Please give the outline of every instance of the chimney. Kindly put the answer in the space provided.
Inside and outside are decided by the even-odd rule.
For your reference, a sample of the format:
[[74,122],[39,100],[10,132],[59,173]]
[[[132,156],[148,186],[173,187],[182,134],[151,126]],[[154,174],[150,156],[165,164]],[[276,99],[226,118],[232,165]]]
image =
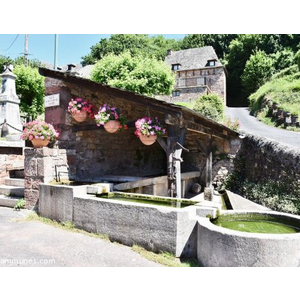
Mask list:
[[167,56],[171,56],[172,54],[172,49],[168,49],[167,52]]
[[74,72],[73,69],[74,68],[77,66],[73,64],[69,64],[68,63],[66,72],[71,72],[69,73]]

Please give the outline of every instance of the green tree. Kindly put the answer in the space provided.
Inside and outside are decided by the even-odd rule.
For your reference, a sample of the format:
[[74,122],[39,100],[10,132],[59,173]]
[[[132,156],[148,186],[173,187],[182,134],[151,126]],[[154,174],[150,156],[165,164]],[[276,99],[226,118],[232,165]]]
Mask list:
[[243,73],[241,77],[242,81],[242,85],[248,95],[254,92],[269,79],[274,72],[274,60],[263,51],[258,51],[254,54],[252,54],[247,62]]
[[193,108],[193,110],[207,117],[216,121],[223,121],[224,117],[224,105],[223,101],[218,95],[214,94],[209,94],[207,95],[203,95],[198,98]]
[[274,67],[276,72],[277,72],[290,67],[295,64],[294,52],[289,48],[286,48],[271,55],[274,61]]
[[300,49],[295,55],[295,61],[298,66],[300,72]]
[[0,74],[3,73],[4,69],[4,65],[5,66],[8,64],[13,64],[14,60],[9,57],[6,57],[1,55],[0,58]]
[[149,96],[158,95],[169,95],[171,92],[175,82],[175,76],[165,63],[154,58],[138,56],[132,56],[128,51],[117,56],[112,54],[108,55],[96,63],[96,64],[92,72],[91,79],[97,82],[124,89]]
[[23,65],[16,65],[13,72],[17,76],[16,81],[16,90],[21,100],[20,105],[20,110],[30,116],[34,119],[39,115],[44,112],[44,91],[45,93],[44,78],[38,72],[38,68],[27,67]]
[[[228,48],[227,54],[225,55],[226,65],[225,65],[228,73],[227,82],[227,90],[229,102],[236,105],[247,105],[247,97],[250,95],[244,92],[242,85],[241,76],[243,74],[246,63],[252,54],[259,50],[263,51],[267,54],[278,53],[282,52],[286,48],[290,49],[294,52],[298,50],[299,45],[300,35],[298,34],[238,34],[236,39],[232,40]],[[280,67],[279,61],[276,67]]]
[[230,42],[238,36],[235,34],[190,34],[186,36],[182,39],[181,45],[181,49],[197,48],[199,47],[208,46],[212,46],[215,50],[217,55],[220,59],[224,58],[225,53],[227,53]]
[[108,39],[101,39],[99,43],[91,47],[91,52],[87,55],[81,58],[83,59],[82,64],[84,65],[91,64],[95,64],[97,61],[110,54],[118,55],[126,51],[130,52],[131,56],[142,55],[147,56],[154,57],[161,60],[164,60],[168,49],[178,50],[178,45],[176,40],[172,39],[165,39],[162,35],[156,36],[150,36],[146,34],[114,34]]

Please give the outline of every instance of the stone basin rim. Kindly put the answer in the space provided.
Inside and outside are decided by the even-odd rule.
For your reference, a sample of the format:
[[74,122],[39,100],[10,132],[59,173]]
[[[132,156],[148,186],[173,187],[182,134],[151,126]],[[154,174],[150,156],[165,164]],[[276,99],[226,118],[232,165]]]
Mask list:
[[[198,221],[200,225],[205,227],[212,231],[219,232],[229,235],[243,237],[255,238],[264,239],[276,239],[280,240],[285,239],[300,239],[300,232],[296,233],[272,234],[274,233],[256,233],[244,232],[236,230],[230,229],[213,224],[209,218],[202,218],[200,217]],[[278,212],[274,211],[267,211],[261,212],[263,211],[238,210],[240,211],[221,211],[220,215],[246,215],[248,214],[265,215],[289,217],[295,219],[299,221],[299,228],[300,226],[300,216],[287,213]]]

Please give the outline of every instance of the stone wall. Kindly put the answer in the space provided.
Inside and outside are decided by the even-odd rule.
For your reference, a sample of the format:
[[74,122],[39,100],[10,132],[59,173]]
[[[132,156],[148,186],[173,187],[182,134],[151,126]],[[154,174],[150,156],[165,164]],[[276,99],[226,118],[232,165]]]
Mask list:
[[239,157],[243,159],[244,169],[244,176],[251,181],[256,182],[262,181],[266,182],[269,180],[281,182],[283,184],[289,184],[292,182],[296,182],[300,180],[300,150],[296,148],[281,144],[275,141],[249,134],[243,141],[241,152]]
[[[67,111],[68,104],[71,98],[81,97],[90,101],[97,109],[105,103],[121,108],[123,112],[128,118],[128,120],[135,120],[148,114],[155,116],[162,120],[165,118],[163,113],[158,114],[151,110],[147,111],[145,107],[141,105],[136,105],[119,98],[113,97],[108,94],[90,90],[81,86],[69,84],[66,86],[56,80],[47,79],[46,90],[47,94],[60,93],[60,107],[46,108],[45,118],[47,122],[53,123],[55,128],[61,133],[57,144],[59,148],[72,149],[76,150],[76,159],[77,163],[76,180],[85,181],[94,181],[98,178],[107,175],[140,176],[161,175],[166,174],[166,170],[165,153],[157,142],[150,147],[143,145],[140,141],[134,134],[134,124],[127,130],[113,134],[107,133],[104,129],[96,126],[94,120],[89,119],[82,123],[77,123]],[[53,80],[54,86],[50,85]]]
[[58,149],[52,149],[45,147],[36,149],[32,148],[25,148],[25,160],[24,164],[25,166],[24,170],[25,180],[25,188],[24,195],[27,203],[27,207],[31,209],[35,209],[39,198],[39,183],[48,183],[56,179],[57,176],[59,176],[63,179],[67,179],[69,180],[74,179],[76,171],[76,155],[74,150]]
[[[94,88],[67,82],[63,82],[47,78],[46,83],[46,95],[60,93],[60,107],[46,108],[45,117],[46,121],[53,123],[54,127],[61,133],[57,145],[59,149],[72,149],[76,151],[76,173],[75,180],[80,181],[96,181],[102,177],[113,175],[118,176],[124,176],[145,177],[167,175],[167,159],[166,154],[158,142],[150,146],[144,146],[134,134],[134,121],[146,115],[154,116],[163,121],[165,117],[164,112],[158,112],[137,103],[130,102],[116,96],[112,96],[109,90]],[[98,109],[100,105],[106,103],[120,108],[131,122],[128,129],[122,132],[112,134],[108,133],[102,128],[96,126],[94,120],[89,119],[82,123],[77,123],[67,111],[68,104],[71,98],[77,97],[88,99]],[[182,172],[201,171],[201,182],[204,186],[206,157],[196,145],[193,132],[187,132],[185,146],[191,151],[183,153]],[[213,145],[214,149],[213,174],[219,183],[223,181],[226,173],[231,171],[233,165],[230,158],[224,154],[224,140],[214,138]],[[207,135],[196,135],[205,149],[208,142]],[[237,152],[233,147],[230,151]]]
[[0,184],[1,186],[4,182],[4,177],[9,177],[10,171],[17,170],[22,170],[24,167],[24,163],[23,148],[21,147],[16,147],[12,146],[10,142],[6,142],[2,141],[0,143]]
[[215,68],[213,74],[207,76],[207,84],[209,87],[212,93],[214,93],[220,96],[223,100],[226,105],[226,76],[223,68]]
[[[177,72],[176,79],[179,80],[183,78],[190,80],[194,78],[194,83],[191,81],[186,87],[182,86],[175,86],[173,91],[179,91],[181,95],[177,96],[158,96],[157,98],[165,101],[172,102],[189,102],[196,99],[200,96],[212,93],[219,95],[223,100],[225,105],[226,101],[226,75],[223,68],[208,68],[204,70],[178,71]],[[196,77],[206,77],[206,86],[196,86],[197,84]]]

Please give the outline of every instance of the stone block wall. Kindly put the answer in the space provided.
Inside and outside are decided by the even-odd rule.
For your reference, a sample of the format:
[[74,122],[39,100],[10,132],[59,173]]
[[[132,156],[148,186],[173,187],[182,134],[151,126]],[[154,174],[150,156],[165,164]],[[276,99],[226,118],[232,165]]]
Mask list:
[[215,68],[214,70],[214,74],[212,75],[207,76],[207,83],[212,93],[219,95],[224,101],[224,104],[226,104],[226,76],[224,71],[223,68]]
[[9,172],[12,170],[19,170],[24,168],[24,157],[22,152],[23,152],[22,148],[17,148],[6,146],[8,147],[1,147],[0,145],[0,185],[4,184],[4,181],[5,177],[9,177]]
[[56,179],[56,177],[61,170],[58,168],[64,168],[64,176],[60,179],[67,179],[71,180],[75,177],[76,169],[76,154],[74,150],[58,149],[53,149],[45,147],[43,148],[25,148],[25,166],[24,170],[25,180],[25,187],[24,196],[27,203],[27,208],[33,209],[36,207],[39,197],[39,183],[48,183],[51,181]]
[[208,94],[213,93],[219,95],[223,100],[226,105],[226,75],[223,68],[218,68],[208,68],[204,70],[179,71],[177,73],[176,79],[184,78],[189,79],[195,78],[195,85],[196,85],[196,78],[200,76],[206,76],[206,85],[208,86],[193,86],[192,87],[193,83],[189,84],[190,86],[183,87],[175,86],[173,90],[181,92],[179,96],[158,96],[157,98],[165,101],[172,102],[189,102],[193,100],[196,100],[199,96]]
[[273,181],[277,181],[287,185],[293,182],[300,182],[300,150],[296,148],[287,146],[265,138],[248,134],[243,141],[242,151],[239,156],[244,158],[244,174],[245,178],[255,182],[272,180]]
[[[85,87],[72,84],[65,85],[59,84],[54,80],[54,88],[49,84],[49,89],[46,84],[46,94],[60,93],[60,107],[46,108],[45,117],[46,121],[53,123],[54,127],[60,132],[60,136],[57,145],[60,148],[76,150],[76,161],[77,165],[76,176],[76,180],[81,181],[94,181],[103,176],[108,175],[145,176],[166,174],[166,155],[162,148],[156,143],[150,147],[143,145],[134,133],[135,129],[133,124],[126,130],[112,134],[106,132],[103,127],[97,127],[93,119],[89,119],[82,123],[77,123],[67,111],[68,104],[71,98],[79,97],[90,101],[98,111],[99,107],[105,103],[121,108],[123,112],[129,120],[135,120],[148,114],[158,117],[162,122],[164,119],[164,113],[156,113],[150,109],[148,112],[144,106],[128,102],[121,99],[102,92],[94,91]],[[49,82],[53,80],[49,78]]]
[[[120,97],[114,95],[108,90],[102,89],[86,84],[80,85],[69,82],[59,83],[54,79],[54,88],[50,83],[46,85],[46,94],[49,95],[55,93],[60,93],[60,107],[46,108],[45,117],[46,121],[53,123],[54,127],[60,131],[60,136],[57,144],[58,148],[65,149],[74,149],[76,152],[76,175],[75,179],[78,181],[96,181],[107,175],[143,177],[167,175],[167,160],[166,153],[158,143],[148,146],[143,145],[135,135],[134,121],[146,115],[153,117],[157,117],[163,122],[165,118],[165,114],[151,109],[151,105],[147,108],[142,104],[127,101]],[[102,104],[106,103],[122,109],[123,112],[131,122],[128,129],[122,132],[112,134],[108,133],[101,127],[97,127],[93,119],[89,119],[81,123],[76,122],[67,111],[68,104],[71,98],[75,98],[78,97],[91,101],[97,111]],[[183,163],[181,164],[182,172],[200,171],[202,173],[201,178],[205,178],[205,170],[206,158],[193,141],[193,133],[187,132],[185,146],[192,151],[183,154]],[[214,140],[216,151],[214,158],[214,177],[225,178],[223,175],[231,170],[232,166],[230,159],[226,156],[221,156],[224,149],[223,140]],[[202,144],[205,148],[208,142],[203,134]],[[218,174],[222,168],[222,174]]]

